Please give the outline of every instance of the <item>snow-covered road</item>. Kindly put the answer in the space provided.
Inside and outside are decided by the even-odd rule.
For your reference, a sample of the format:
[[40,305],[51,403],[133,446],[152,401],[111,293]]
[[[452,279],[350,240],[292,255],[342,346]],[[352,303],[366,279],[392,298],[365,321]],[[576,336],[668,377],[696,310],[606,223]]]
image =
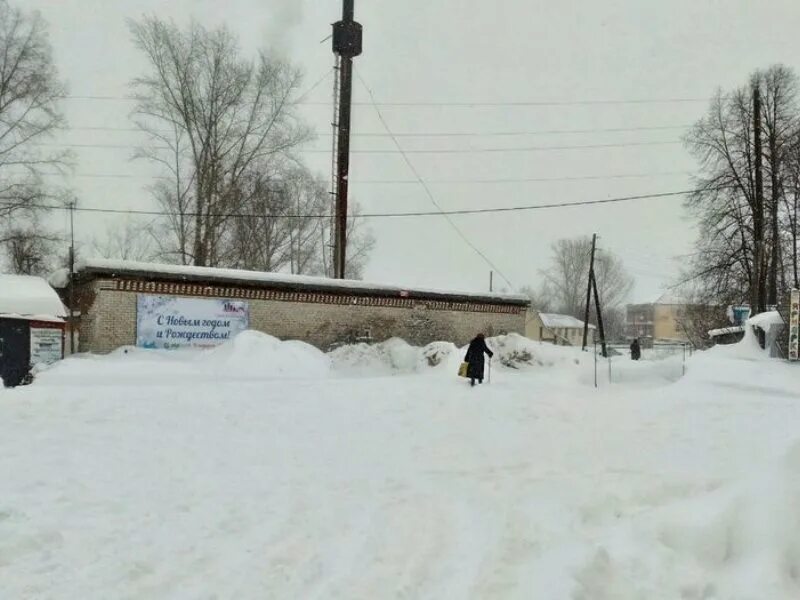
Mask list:
[[451,368],[371,377],[347,375],[300,346],[269,350],[287,356],[277,374],[259,371],[258,339],[245,348],[211,362],[133,354],[70,360],[41,376],[33,386],[0,393],[0,597],[20,599],[159,598],[199,599],[286,598],[445,598],[640,599],[787,599],[800,597],[800,434],[800,371],[782,363],[759,360],[750,352],[717,351],[692,358],[686,378],[674,383],[676,363],[614,363],[615,383],[593,388],[589,362],[540,365],[523,371],[495,368],[492,384],[473,390],[451,376]]

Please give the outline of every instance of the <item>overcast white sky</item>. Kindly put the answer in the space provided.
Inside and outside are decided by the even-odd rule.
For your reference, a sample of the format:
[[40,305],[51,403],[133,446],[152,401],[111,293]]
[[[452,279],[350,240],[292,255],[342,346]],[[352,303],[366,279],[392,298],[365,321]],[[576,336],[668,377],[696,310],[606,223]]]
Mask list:
[[[779,61],[800,68],[800,4],[795,0],[572,0],[566,3],[549,0],[356,0],[356,14],[365,31],[365,51],[355,65],[380,102],[486,103],[708,98],[718,86],[728,88],[745,82],[750,71]],[[656,103],[540,106],[401,106],[381,108],[393,133],[487,133],[628,128],[660,128],[636,131],[457,137],[401,137],[405,150],[520,148],[632,143],[639,145],[586,149],[409,155],[443,208],[497,207],[588,200],[689,189],[693,162],[679,142],[685,128],[705,112],[706,100]],[[58,65],[72,95],[118,97],[128,93],[127,82],[146,67],[131,44],[125,20],[148,13],[186,23],[191,17],[209,26],[225,23],[240,35],[245,49],[267,46],[285,54],[304,69],[309,87],[332,68],[330,42],[321,43],[342,10],[338,0],[26,0],[22,4],[38,9],[49,22]],[[632,301],[654,300],[680,269],[680,256],[692,251],[694,233],[678,197],[595,207],[454,217],[457,224],[516,286],[536,284],[549,256],[549,245],[557,238],[599,233],[602,247],[620,254],[637,281]],[[369,280],[479,291],[488,288],[489,268],[456,234],[442,217],[369,222],[378,242],[366,275]],[[133,148],[76,148],[79,163],[71,182],[84,206],[153,208],[145,187],[157,173],[150,167],[130,160]],[[414,179],[398,154],[353,154],[351,194],[370,212],[433,210],[420,185],[376,182]],[[63,135],[63,143],[135,146],[142,134],[88,129],[129,127],[127,100],[69,99],[65,107],[72,129]],[[303,106],[305,117],[322,135],[306,148],[308,164],[326,176],[330,171],[330,105]],[[354,110],[354,150],[395,148],[389,138],[358,137],[359,133],[385,133],[373,107],[359,104]],[[110,221],[83,214],[76,221],[79,239],[87,242]],[[330,77],[307,98],[313,102],[330,102],[332,82]],[[535,179],[584,178],[569,181],[470,183],[477,179]],[[357,103],[370,100],[358,80],[353,88]]]

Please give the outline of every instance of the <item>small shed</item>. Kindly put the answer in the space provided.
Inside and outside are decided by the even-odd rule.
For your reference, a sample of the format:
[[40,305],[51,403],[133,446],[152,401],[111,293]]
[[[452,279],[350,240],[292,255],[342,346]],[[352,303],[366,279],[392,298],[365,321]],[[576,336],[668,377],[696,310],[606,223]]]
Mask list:
[[65,319],[67,312],[54,289],[42,278],[30,276],[0,274],[0,379],[5,387],[13,387],[29,380],[31,369],[38,365],[51,363],[63,358]]

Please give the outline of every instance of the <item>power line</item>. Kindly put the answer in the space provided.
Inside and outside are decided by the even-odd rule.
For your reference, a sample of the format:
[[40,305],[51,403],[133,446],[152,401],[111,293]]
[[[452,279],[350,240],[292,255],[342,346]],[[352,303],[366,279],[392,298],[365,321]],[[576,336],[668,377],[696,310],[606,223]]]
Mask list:
[[[575,176],[555,177],[474,179],[426,179],[427,184],[493,184],[516,183],[536,183],[582,181],[629,179],[681,176],[692,175],[687,171],[672,171],[674,172],[621,174]],[[418,184],[418,180],[404,179],[398,180],[350,180],[354,184],[390,184],[394,185],[405,184]]]
[[[657,141],[575,145],[551,146],[513,147],[489,148],[424,149],[408,150],[399,149],[393,150],[382,150],[378,149],[362,150],[351,150],[352,153],[361,154],[399,154],[403,155],[416,154],[436,155],[445,154],[466,154],[532,152],[539,152],[614,148],[658,146],[682,144],[680,140],[674,141]],[[320,150],[309,149],[298,151],[301,153],[328,153],[328,150]]]
[[373,105],[375,111],[385,130],[391,137],[394,144],[412,173],[422,187],[431,203],[435,206],[439,214],[443,215],[451,227],[472,250],[481,257],[484,261],[492,270],[497,272],[506,283],[513,288],[513,284],[509,279],[460,229],[445,212],[436,200],[430,189],[413,164],[408,156],[404,151],[397,138],[393,136],[392,132],[381,111],[375,100],[374,94],[357,70],[356,74],[361,84],[366,90]]
[[[502,131],[475,131],[453,132],[408,132],[396,133],[394,137],[423,138],[491,137],[517,137],[547,135],[576,135],[601,133],[617,133],[651,131],[684,131],[690,129],[691,125],[673,125],[671,126],[649,126],[602,128],[568,129]],[[133,127],[86,126],[66,126],[57,128],[62,131],[96,131],[126,133],[139,133],[146,134],[150,132],[141,128]],[[389,138],[389,134],[378,132],[352,132],[351,137],[370,138]],[[313,132],[316,137],[329,137],[334,134],[328,132]],[[168,130],[162,130],[165,134]]]
[[[688,190],[580,201],[491,208],[465,209],[404,212],[381,212],[350,215],[354,218],[395,218],[428,217],[491,214],[580,207],[610,204],[684,196],[707,190]],[[327,219],[331,217],[327,214],[299,213],[273,214],[239,213],[207,213],[187,212],[182,215],[186,217],[237,218],[254,218]],[[76,206],[73,210],[81,212],[157,216],[180,216],[177,212],[167,211],[128,209],[117,209]],[[65,205],[49,205],[36,203],[27,205],[31,208],[47,210],[69,210]],[[736,186],[721,186],[715,189],[726,189]]]
[[[679,126],[651,126],[604,128],[572,129],[535,130],[505,131],[463,132],[406,132],[394,134],[397,138],[404,137],[484,137],[501,137],[547,135],[559,135],[605,133],[614,133],[648,131],[663,131],[688,130],[692,126]],[[363,133],[352,133],[356,137],[392,137],[388,134],[376,132],[367,132]],[[326,133],[316,135],[332,135]]]
[[[349,151],[354,154],[373,154],[377,155],[412,154],[442,155],[451,154],[513,153],[541,152],[636,147],[659,146],[681,144],[680,140],[674,141],[655,141],[576,145],[517,147],[482,148],[418,149],[414,150],[380,149],[356,149]],[[152,146],[131,144],[37,143],[30,146],[43,147],[86,148],[107,149],[133,149],[172,150],[167,146]],[[299,149],[295,152],[306,154],[328,154],[331,150],[313,149]]]
[[303,93],[298,97],[297,103],[301,103],[316,89],[332,75],[335,69],[329,67],[320,78],[319,78]]
[[[165,176],[147,175],[125,174],[114,174],[92,173],[72,173],[71,176],[80,178],[115,179],[144,179],[167,180],[171,180],[171,178]],[[41,173],[41,175],[49,177],[64,177],[64,175],[59,173]]]
[[[137,101],[141,99],[136,96],[99,95],[76,95],[69,94],[59,96],[60,99],[67,100],[80,100],[103,101]],[[327,68],[321,77],[304,92],[298,96],[298,100],[293,103],[298,104],[308,104],[304,99],[309,95],[330,76],[333,71],[333,68]]]
[[[451,107],[462,108],[497,107],[537,107],[560,106],[591,106],[614,105],[667,104],[679,104],[709,102],[709,97],[675,97],[671,98],[600,99],[558,100],[502,101],[396,101],[376,102],[353,102],[354,105],[386,107],[420,107],[443,108]],[[69,100],[114,101],[125,101],[129,102],[139,100],[134,96],[90,95],[63,95],[60,99]],[[299,100],[296,104],[312,106],[330,106],[331,102]]]
[[[617,174],[552,177],[473,179],[430,179],[425,181],[430,185],[467,184],[483,185],[529,183],[567,182],[654,178],[692,175],[687,171]],[[139,174],[111,173],[71,173],[72,177],[82,178],[113,179],[140,179],[173,180],[166,176]],[[351,179],[350,183],[354,185],[419,185],[418,179],[367,179],[363,180]],[[52,177],[64,177],[62,173],[42,173],[42,175]],[[273,181],[281,181],[280,178]]]

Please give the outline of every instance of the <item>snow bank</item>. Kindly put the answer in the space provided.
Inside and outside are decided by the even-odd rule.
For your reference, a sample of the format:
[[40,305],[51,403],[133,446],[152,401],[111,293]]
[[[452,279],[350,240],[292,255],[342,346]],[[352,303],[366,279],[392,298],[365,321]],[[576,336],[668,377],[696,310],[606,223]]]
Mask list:
[[793,446],[779,463],[755,476],[708,489],[685,490],[680,494],[688,496],[671,502],[666,497],[661,499],[662,505],[637,515],[626,525],[606,529],[593,552],[585,554],[582,565],[575,570],[576,598],[684,598],[702,600],[737,598],[751,600],[800,598],[800,519],[796,510],[800,503],[800,443]]
[[419,356],[419,349],[411,346],[402,339],[394,338],[378,344],[359,344],[340,347],[329,354],[330,358],[335,370],[343,374],[380,376],[414,372],[418,366]]
[[[207,350],[158,350],[129,347],[121,348],[106,356],[81,354],[68,358],[37,374],[37,381],[47,384],[84,382],[88,385],[103,385],[127,381],[132,384],[159,383],[192,380],[204,381],[243,380],[320,379],[330,377],[386,377],[399,375],[428,374],[454,378],[467,350],[448,342],[435,342],[423,347],[415,347],[397,338],[374,344],[359,344],[344,346],[325,354],[314,347],[299,341],[283,341],[263,333],[248,330],[221,346]],[[533,341],[515,333],[488,339],[487,343],[495,353],[493,364],[499,369],[535,373],[545,366],[552,376],[558,373],[567,381],[574,381],[576,367],[583,366],[580,382],[589,384],[591,355],[571,347],[561,347]]]
[[508,368],[515,369],[526,369],[532,367],[543,367],[574,366],[591,359],[591,354],[583,353],[579,348],[568,346],[559,346],[548,343],[537,342],[518,334],[509,334],[502,336],[494,337],[488,340],[488,345],[495,353],[495,361]]
[[[466,347],[458,348],[450,342],[435,342],[422,348],[412,346],[400,339],[392,339],[385,342],[370,345],[362,344],[341,347],[331,352],[330,356],[334,371],[347,376],[381,376],[430,372],[454,375],[466,353]],[[487,345],[494,352],[493,365],[500,368],[520,371],[535,370],[541,367],[574,367],[588,360],[588,355],[573,347],[562,347],[534,341],[517,334],[487,338]]]
[[735,344],[716,346],[708,351],[717,355],[750,360],[770,360],[770,349],[761,349],[756,328],[768,333],[773,325],[783,325],[783,319],[777,311],[769,311],[755,316],[747,320],[744,326],[744,335],[741,341]]
[[209,350],[160,350],[124,347],[104,356],[83,354],[68,358],[37,375],[37,382],[52,385],[83,382],[87,385],[106,385],[127,382],[133,385],[142,385],[170,383],[183,385],[188,381],[202,381],[316,379],[327,377],[330,371],[330,359],[311,345],[295,341],[284,342],[265,334],[251,330],[243,332],[227,343]]
[[[42,374],[39,384],[0,392],[0,585],[4,598],[255,598],[530,598],[552,600],[795,600],[800,597],[800,445],[800,407],[796,369],[784,362],[746,360],[713,350],[694,356],[682,382],[643,392],[638,385],[586,386],[594,355],[509,336],[487,340],[497,354],[494,383],[473,389],[453,377],[464,350],[442,342],[417,349],[395,339],[379,348],[350,348],[353,366],[370,356],[384,373],[420,369],[403,377],[337,379],[333,358],[308,347],[249,333],[214,351],[167,352],[129,348],[101,357],[72,358]],[[621,357],[610,364],[640,377],[669,361],[634,362]],[[275,365],[283,380],[264,372],[264,363]]]
[[415,347],[400,339],[395,338],[376,344],[360,344],[340,347],[329,354],[335,372],[348,376],[388,376],[427,372],[446,372],[452,375],[456,373],[463,354],[454,344],[447,342],[435,342],[423,347]]
[[220,346],[201,353],[198,357],[198,362],[222,377],[272,379],[320,379],[328,376],[330,369],[330,359],[320,351],[307,343],[296,341],[282,341],[264,333],[248,330],[239,334],[232,340]]

